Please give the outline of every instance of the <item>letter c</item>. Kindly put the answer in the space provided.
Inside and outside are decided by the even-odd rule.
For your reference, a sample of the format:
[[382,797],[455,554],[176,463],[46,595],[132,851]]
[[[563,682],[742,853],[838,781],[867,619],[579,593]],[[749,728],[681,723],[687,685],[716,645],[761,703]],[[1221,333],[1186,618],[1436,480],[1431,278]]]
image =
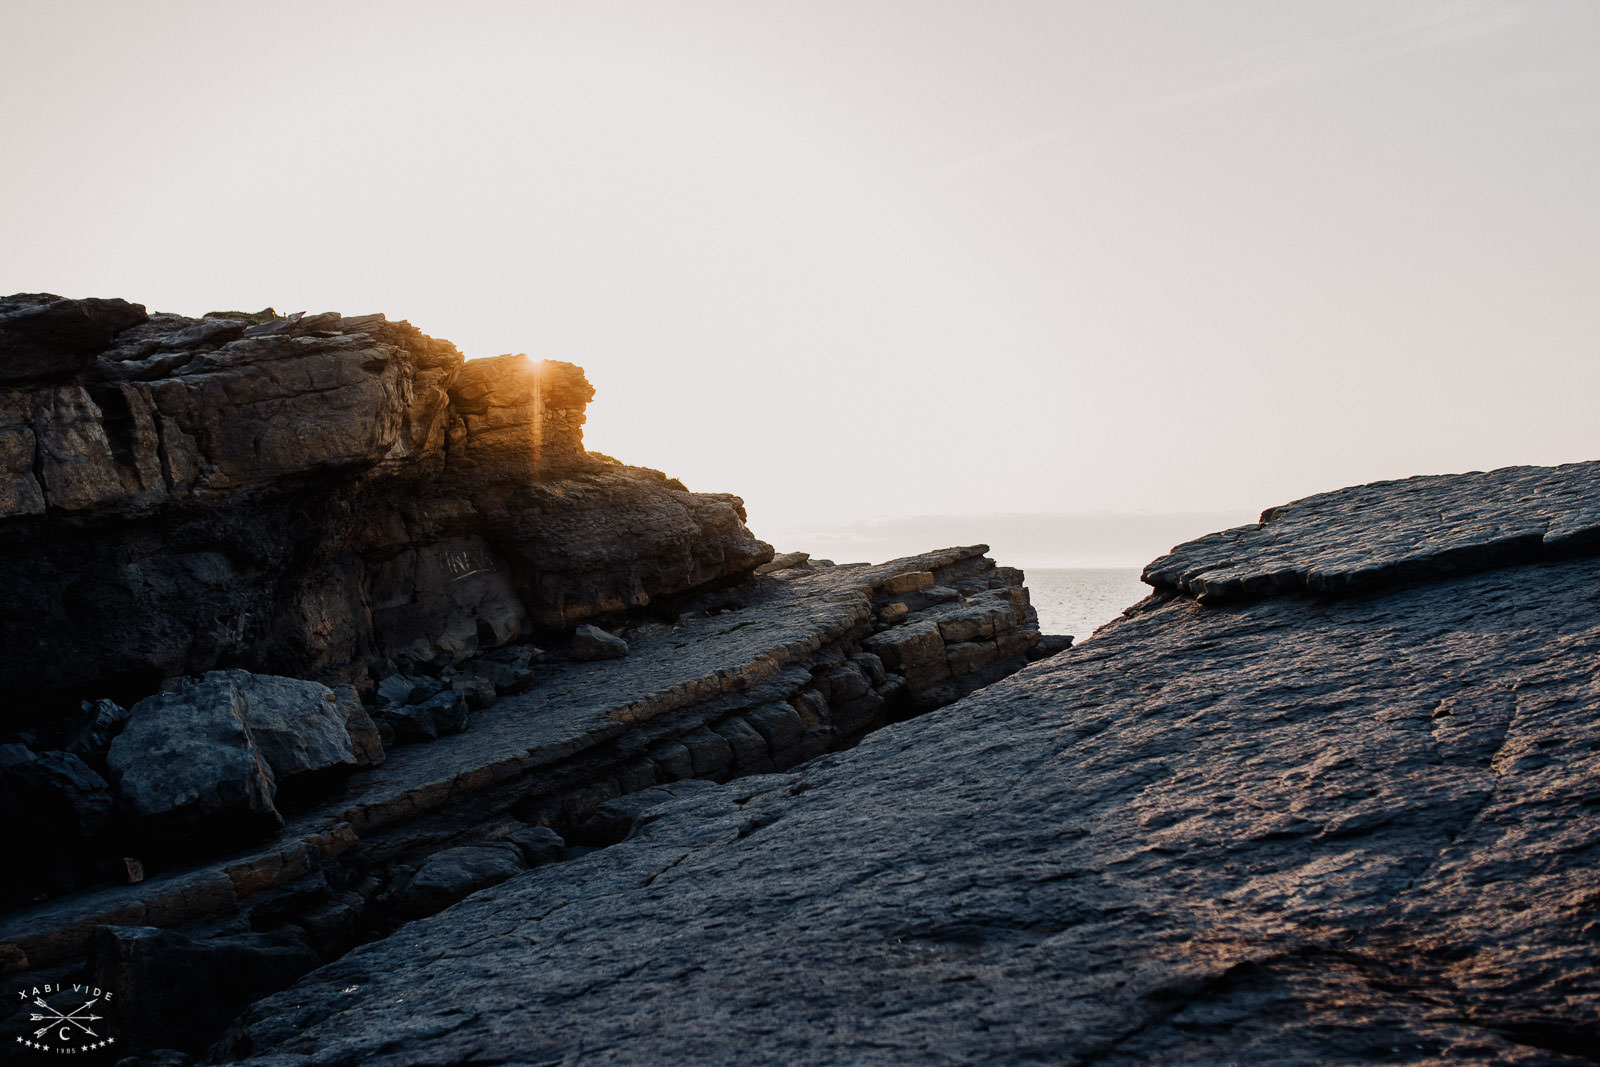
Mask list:
[[61,1041],[65,1042],[70,1040],[70,1033],[68,1027],[64,1026],[60,1030],[59,1037]]

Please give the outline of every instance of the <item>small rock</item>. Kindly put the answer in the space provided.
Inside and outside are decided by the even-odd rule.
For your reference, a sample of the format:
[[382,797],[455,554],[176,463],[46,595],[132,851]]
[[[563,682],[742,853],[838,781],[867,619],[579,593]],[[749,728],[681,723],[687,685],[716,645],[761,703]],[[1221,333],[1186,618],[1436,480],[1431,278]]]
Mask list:
[[810,558],[809,553],[801,551],[778,554],[768,563],[758,566],[753,573],[757,575],[765,575],[798,567],[806,563]]
[[109,869],[108,876],[121,884],[138,884],[144,880],[145,873],[142,861],[135,857],[122,857],[108,862]]
[[806,734],[806,727],[799,714],[787,703],[779,701],[765,704],[746,713],[746,720],[762,734],[775,758],[779,758],[799,744]]
[[715,783],[701,779],[687,779],[653,787],[612,799],[599,806],[581,828],[581,839],[584,844],[598,846],[613,844],[626,838],[648,812],[673,800],[716,788]]
[[685,735],[681,740],[690,753],[695,778],[724,779],[733,762],[733,752],[726,739],[708,729],[702,728]]
[[906,594],[931,589],[935,584],[935,576],[930,571],[912,571],[889,577],[880,586],[882,592],[891,595]]
[[450,683],[450,689],[464,694],[469,710],[482,710],[491,706],[498,697],[498,688],[492,680],[478,673],[464,673],[453,678]]
[[430,740],[467,729],[469,712],[465,696],[459,692],[451,690],[439,693],[421,703],[387,707],[381,714],[393,727],[399,742]]
[[571,659],[584,662],[625,657],[629,653],[628,645],[624,640],[594,626],[587,624],[580,624],[576,628],[571,651]]
[[129,711],[109,699],[82,702],[82,710],[86,718],[73,737],[65,746],[65,750],[83,759],[92,765],[103,763],[112,741],[128,721]]
[[1027,657],[1031,662],[1051,657],[1073,646],[1074,637],[1070,635],[1045,635],[1040,637],[1038,641],[1027,653]]
[[727,741],[732,752],[736,768],[742,773],[771,771],[773,765],[767,743],[763,735],[748,722],[738,717],[731,717],[714,727],[714,731]]
[[674,795],[666,789],[658,786],[615,798],[600,805],[580,829],[579,841],[591,845],[609,845],[624,839],[644,812],[672,799]]
[[506,880],[524,869],[522,850],[514,843],[506,841],[455,847],[433,854],[413,876],[397,900],[398,913],[405,917],[414,918],[432,914],[480,889]]
[[504,838],[517,846],[528,866],[533,867],[561,861],[565,858],[566,841],[557,833],[547,826],[526,826],[508,833]]
[[448,688],[447,683],[438,678],[427,677],[415,679],[415,683],[406,698],[406,702],[410,704],[421,704],[431,699]]
[[522,692],[531,686],[535,677],[529,665],[534,658],[526,655],[519,660],[505,661],[492,655],[473,660],[464,666],[464,671],[487,680],[499,696]]
[[378,683],[377,694],[380,704],[403,705],[411,702],[412,693],[423,685],[422,680],[402,674],[394,674],[384,678]]

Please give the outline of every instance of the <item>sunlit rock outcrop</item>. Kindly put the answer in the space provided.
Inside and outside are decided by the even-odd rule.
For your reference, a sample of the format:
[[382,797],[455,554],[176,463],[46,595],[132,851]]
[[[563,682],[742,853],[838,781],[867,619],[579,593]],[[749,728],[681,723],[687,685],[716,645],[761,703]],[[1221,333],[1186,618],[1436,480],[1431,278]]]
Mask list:
[[0,625],[0,678],[12,723],[75,695],[137,697],[169,676],[232,665],[335,682],[384,673],[400,660],[452,660],[544,628],[559,628],[748,573],[772,551],[748,532],[737,496],[689,493],[659,473],[591,457],[583,448],[584,409],[593,392],[579,367],[510,355],[466,364],[455,347],[380,316],[216,313],[199,320],[147,312],[137,304],[27,294],[0,299],[0,583],[10,598]]

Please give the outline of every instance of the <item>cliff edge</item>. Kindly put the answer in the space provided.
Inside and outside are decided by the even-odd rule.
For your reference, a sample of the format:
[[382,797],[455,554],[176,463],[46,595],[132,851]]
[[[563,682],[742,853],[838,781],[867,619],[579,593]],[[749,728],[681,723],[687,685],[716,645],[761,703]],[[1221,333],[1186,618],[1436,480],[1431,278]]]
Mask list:
[[414,663],[444,662],[746,575],[773,555],[746,527],[739,497],[689,492],[662,474],[590,455],[583,448],[584,411],[594,392],[576,365],[508,356],[466,362],[454,346],[384,317],[221,312],[198,319],[155,313],[124,301],[23,294],[0,299],[0,582],[9,600],[0,624],[0,686],[9,695],[0,729],[17,729],[82,697],[136,699],[169,677],[227,666],[337,682],[366,682]]

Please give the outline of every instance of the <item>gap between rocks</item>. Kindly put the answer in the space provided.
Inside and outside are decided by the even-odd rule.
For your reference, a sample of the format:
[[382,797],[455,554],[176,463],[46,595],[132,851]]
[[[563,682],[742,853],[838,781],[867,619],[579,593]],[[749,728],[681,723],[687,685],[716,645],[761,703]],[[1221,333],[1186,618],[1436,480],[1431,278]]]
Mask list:
[[[824,752],[848,747],[877,727],[945,705],[1071,642],[1041,639],[1020,571],[998,567],[975,545],[873,566],[840,567],[788,557],[763,577],[686,605],[674,624],[636,624],[621,658],[537,665],[532,690],[498,700],[462,733],[394,749],[387,762],[355,774],[341,794],[288,812],[286,830],[270,845],[131,886],[116,886],[44,903],[0,924],[0,960],[37,978],[80,976],[121,992],[125,1048],[173,1047],[198,1055],[248,1002],[291,983],[304,972],[534,866],[563,861],[622,840],[648,809],[714,782],[786,769]],[[176,969],[190,977],[180,989],[157,978]]]

